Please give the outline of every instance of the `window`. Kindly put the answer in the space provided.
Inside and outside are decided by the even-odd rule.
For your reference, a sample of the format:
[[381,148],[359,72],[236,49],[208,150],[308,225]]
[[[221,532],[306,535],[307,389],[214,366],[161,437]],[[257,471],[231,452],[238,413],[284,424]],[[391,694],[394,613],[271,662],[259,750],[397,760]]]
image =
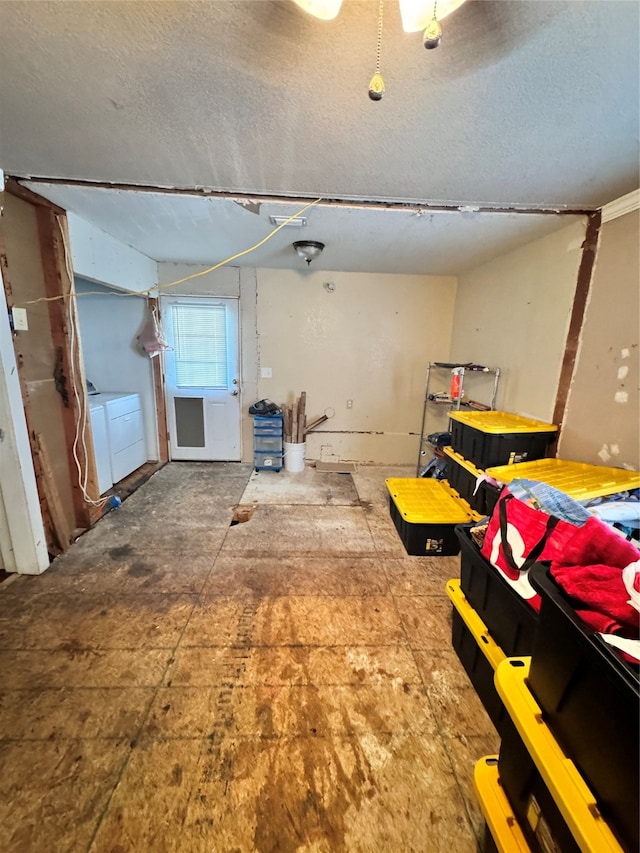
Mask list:
[[227,388],[227,334],[226,309],[224,305],[216,305],[204,306],[200,304],[195,306],[183,305],[174,305],[172,310],[175,351],[176,386],[180,387],[201,388]]

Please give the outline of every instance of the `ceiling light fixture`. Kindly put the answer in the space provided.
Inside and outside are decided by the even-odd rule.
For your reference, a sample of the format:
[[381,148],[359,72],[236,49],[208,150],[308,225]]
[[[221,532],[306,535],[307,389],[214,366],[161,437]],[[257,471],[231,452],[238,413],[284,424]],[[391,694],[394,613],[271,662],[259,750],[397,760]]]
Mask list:
[[294,227],[304,227],[307,223],[307,217],[298,217],[292,218],[287,216],[275,215],[270,215],[269,219],[272,225],[282,225],[286,223],[287,226]]
[[[441,41],[442,29],[440,22],[463,4],[467,0],[399,0],[400,11],[403,30],[408,33],[423,31],[423,46],[429,50],[438,47]],[[335,19],[341,8],[342,0],[293,0],[297,5],[312,16],[327,21]],[[375,101],[381,100],[386,89],[380,71],[380,59],[384,0],[380,0],[378,12],[378,32],[376,62],[376,71],[369,85],[369,97]]]
[[[441,21],[462,5],[467,0],[436,0],[436,4],[431,0],[399,0],[401,18],[403,30],[408,33],[424,31],[436,15],[434,7],[437,3],[437,19]],[[322,20],[332,20],[336,18],[342,5],[342,0],[293,0],[298,6],[311,15]]]
[[293,247],[299,256],[306,261],[307,265],[310,265],[311,261],[320,255],[326,244],[316,241],[297,241],[293,243]]

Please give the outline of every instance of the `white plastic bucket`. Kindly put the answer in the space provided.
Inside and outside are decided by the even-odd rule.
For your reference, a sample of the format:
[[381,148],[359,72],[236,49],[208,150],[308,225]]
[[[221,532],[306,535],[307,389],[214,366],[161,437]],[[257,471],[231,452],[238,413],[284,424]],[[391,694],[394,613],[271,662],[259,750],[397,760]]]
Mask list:
[[300,472],[304,470],[305,466],[305,458],[306,442],[298,443],[290,443],[285,441],[283,444],[284,450],[284,467],[287,472]]

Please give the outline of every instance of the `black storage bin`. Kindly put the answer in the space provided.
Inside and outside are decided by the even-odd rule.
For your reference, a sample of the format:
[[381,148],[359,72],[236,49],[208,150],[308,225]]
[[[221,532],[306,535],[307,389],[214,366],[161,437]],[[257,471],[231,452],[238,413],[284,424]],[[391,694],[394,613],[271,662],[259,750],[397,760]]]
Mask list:
[[500,735],[503,722],[507,714],[501,699],[496,690],[494,682],[494,670],[489,661],[483,653],[476,639],[454,606],[452,610],[452,645],[488,715]]
[[516,593],[499,572],[481,553],[470,532],[472,525],[457,525],[455,531],[460,543],[461,551],[460,581],[464,595],[483,621],[492,637],[508,657],[530,655],[533,649],[534,639],[538,624],[538,615],[529,604]]
[[557,429],[555,425],[547,424],[522,417],[511,413],[490,411],[486,412],[450,412],[450,426],[453,450],[480,469],[540,459],[546,456],[549,446],[555,439]]
[[451,447],[445,447],[444,452],[446,463],[446,477],[450,485],[471,507],[481,515],[485,515],[484,508],[485,504],[484,493],[476,489],[477,479],[483,472],[478,470],[472,463],[453,451]]
[[492,515],[499,498],[502,491],[503,486],[495,486],[483,480],[479,488],[479,493],[481,493],[481,497],[480,499],[483,509],[481,510],[484,515],[488,516]]
[[499,853],[499,852],[488,825],[485,821],[484,828],[484,835],[482,849],[482,853]]
[[639,821],[640,680],[638,668],[626,662],[577,616],[574,609],[552,577],[547,566],[535,564],[530,571],[531,584],[542,597],[539,626],[532,654],[528,686],[543,712],[543,718],[564,752],[574,763],[597,800],[602,816],[625,849],[634,853],[639,849]]
[[512,720],[507,714],[501,729],[501,742],[498,765],[500,782],[520,826],[533,853],[545,853],[556,850],[566,853],[580,853],[580,849],[550,792],[546,786]]
[[386,483],[390,499],[390,515],[408,554],[416,556],[454,556],[459,553],[460,547],[455,531],[455,526],[464,521],[470,521],[474,516],[469,506],[452,491],[446,482],[427,478],[388,478]]

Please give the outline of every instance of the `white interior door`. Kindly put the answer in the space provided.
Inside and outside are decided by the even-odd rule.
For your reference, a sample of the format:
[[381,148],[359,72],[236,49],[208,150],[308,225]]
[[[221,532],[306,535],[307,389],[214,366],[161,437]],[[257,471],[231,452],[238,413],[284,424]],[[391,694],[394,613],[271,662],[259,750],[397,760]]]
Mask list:
[[207,297],[173,297],[162,299],[162,316],[167,342],[171,349],[164,352],[165,379],[171,458],[176,460],[239,461],[241,457],[241,422],[238,334],[238,300]]

